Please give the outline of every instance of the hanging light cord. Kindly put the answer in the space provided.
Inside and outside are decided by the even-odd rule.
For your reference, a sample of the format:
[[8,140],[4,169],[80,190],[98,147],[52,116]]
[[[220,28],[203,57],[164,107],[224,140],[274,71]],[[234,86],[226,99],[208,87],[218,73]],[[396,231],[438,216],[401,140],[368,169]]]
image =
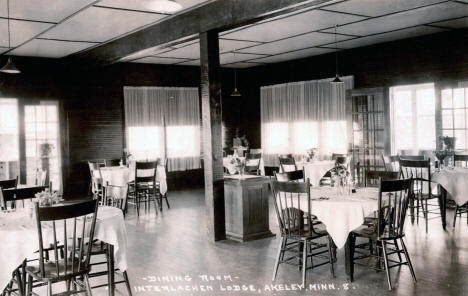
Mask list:
[[[236,90],[237,88],[237,80],[236,69],[234,66],[234,86]],[[234,57],[234,63],[235,61],[235,49],[233,53]]]
[[7,14],[8,30],[8,48],[12,47],[11,46],[10,41],[10,24],[9,9],[9,1],[11,0],[7,0]]
[[335,58],[336,72],[337,77],[338,75],[338,55],[337,38],[337,25],[335,25]]

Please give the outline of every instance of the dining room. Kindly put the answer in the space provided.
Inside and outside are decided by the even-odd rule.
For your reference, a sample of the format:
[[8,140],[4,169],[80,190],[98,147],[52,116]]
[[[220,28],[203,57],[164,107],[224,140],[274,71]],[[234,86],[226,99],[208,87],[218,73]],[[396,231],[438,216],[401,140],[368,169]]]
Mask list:
[[64,1],[0,0],[0,291],[0,295],[320,295],[464,295],[468,293],[468,45],[468,1],[449,0],[132,0],[90,0]]

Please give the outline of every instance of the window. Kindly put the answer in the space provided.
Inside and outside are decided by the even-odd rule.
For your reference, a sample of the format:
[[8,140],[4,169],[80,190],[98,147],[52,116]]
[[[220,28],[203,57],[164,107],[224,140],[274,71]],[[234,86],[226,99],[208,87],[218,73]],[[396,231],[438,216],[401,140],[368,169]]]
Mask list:
[[195,126],[168,126],[167,129],[167,155],[169,158],[186,157],[194,157],[200,155],[199,142],[199,127]]
[[468,130],[468,97],[468,88],[457,88],[455,89],[446,89],[441,91],[442,135],[445,136],[456,137],[455,145],[455,149],[468,150],[467,136]]
[[390,90],[392,106],[391,105],[392,123],[392,150],[396,153],[405,153],[416,154],[420,150],[432,150],[436,148],[435,125],[435,97],[434,86],[431,82],[430,84],[423,84],[394,87]]
[[322,134],[324,138],[321,146],[322,154],[332,154],[334,153],[347,154],[347,136],[346,121],[326,121],[322,123]]
[[265,134],[266,144],[264,148],[265,150],[265,154],[277,154],[288,153],[289,147],[289,126],[287,122],[275,122],[266,124],[265,129]]
[[318,122],[308,121],[310,122],[296,122],[293,124],[294,136],[294,152],[297,154],[304,154],[308,148],[316,148],[320,145],[318,144],[319,138],[318,140],[319,131]]
[[15,178],[19,173],[19,145],[18,138],[19,140],[18,131],[18,108],[16,99],[0,99],[0,179]]
[[37,170],[43,170],[48,172],[48,177],[54,190],[61,190],[61,176],[59,131],[58,109],[58,105],[51,102],[41,102],[41,105],[26,105],[24,110],[25,112],[25,135],[26,157],[26,180],[27,184],[35,184],[37,174]]
[[162,143],[162,134],[157,126],[143,126],[139,127],[129,127],[127,140],[129,152],[135,160],[144,160],[155,159],[161,157],[162,153],[161,145]]

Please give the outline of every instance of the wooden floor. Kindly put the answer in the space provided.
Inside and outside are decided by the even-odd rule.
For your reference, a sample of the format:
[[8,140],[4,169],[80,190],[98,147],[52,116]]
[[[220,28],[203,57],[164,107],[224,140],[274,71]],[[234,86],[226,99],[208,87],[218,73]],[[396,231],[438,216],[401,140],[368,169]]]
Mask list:
[[[353,284],[347,281],[344,269],[344,252],[339,250],[335,278],[330,277],[328,266],[322,266],[307,272],[308,291],[298,290],[301,279],[300,271],[294,266],[284,265],[280,266],[276,281],[272,283],[271,278],[278,242],[278,237],[243,243],[230,241],[212,242],[208,241],[206,233],[203,189],[168,193],[172,208],[156,215],[154,210],[137,218],[132,207],[126,220],[127,224],[129,255],[129,275],[135,295],[383,295],[468,295],[468,227],[465,217],[457,222],[455,229],[450,224],[444,233],[438,218],[429,224],[429,234],[425,235],[424,222],[420,222],[419,226],[408,223],[406,241],[414,266],[418,282],[413,284],[409,270],[405,267],[391,270],[395,289],[388,293],[385,275],[357,265]],[[273,233],[278,233],[276,218],[270,204],[270,226]],[[228,292],[228,289],[242,289],[242,285],[249,288],[253,288],[256,292],[238,291]],[[205,275],[214,277],[214,281],[203,281]],[[96,295],[106,295],[106,290],[96,290]],[[452,221],[454,211],[449,211],[448,218]],[[124,286],[118,288],[124,293]]]
[[[327,264],[307,272],[307,290],[297,290],[301,281],[301,273],[295,266],[281,265],[275,283],[270,282],[274,261],[279,241],[277,237],[242,243],[230,241],[209,242],[206,233],[203,189],[168,192],[171,209],[155,215],[154,209],[137,217],[134,208],[130,207],[126,220],[129,252],[128,257],[129,267],[128,272],[133,290],[133,295],[215,296],[222,295],[392,295],[468,295],[468,227],[465,216],[457,222],[455,229],[450,224],[444,233],[438,218],[429,224],[429,235],[425,234],[424,221],[419,226],[408,223],[406,241],[415,270],[418,282],[413,284],[409,270],[405,267],[393,269],[391,273],[395,289],[389,293],[384,272],[377,273],[364,267],[356,266],[354,283],[347,282],[344,267],[344,250],[338,250],[338,261],[335,265],[336,278],[331,278]],[[276,218],[270,204],[270,226],[273,233],[278,233]],[[93,295],[108,295],[105,288],[93,289]],[[123,284],[117,286],[117,295],[127,295]],[[452,221],[454,211],[450,211],[447,218]],[[98,283],[100,279],[92,279],[92,285]],[[243,287],[254,291],[242,291]]]

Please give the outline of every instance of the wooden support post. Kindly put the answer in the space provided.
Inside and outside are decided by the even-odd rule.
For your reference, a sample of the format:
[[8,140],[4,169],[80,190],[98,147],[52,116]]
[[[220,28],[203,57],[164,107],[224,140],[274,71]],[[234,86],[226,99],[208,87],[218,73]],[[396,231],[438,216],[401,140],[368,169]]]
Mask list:
[[201,84],[201,98],[202,112],[203,134],[203,147],[205,190],[205,200],[208,222],[207,220],[208,234],[209,238],[214,241],[222,240],[226,238],[225,222],[225,213],[222,146],[222,123],[221,86],[219,76],[219,43],[217,30],[200,33]]

